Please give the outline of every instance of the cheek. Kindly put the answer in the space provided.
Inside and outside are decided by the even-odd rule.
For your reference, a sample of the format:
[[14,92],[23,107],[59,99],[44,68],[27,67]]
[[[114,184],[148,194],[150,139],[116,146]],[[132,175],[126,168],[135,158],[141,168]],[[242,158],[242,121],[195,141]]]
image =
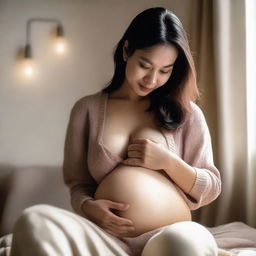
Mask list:
[[143,71],[142,71],[137,68],[133,66],[135,65],[130,65],[128,66],[127,66],[126,70],[126,74],[127,80],[135,80],[140,78],[143,77]]
[[171,75],[167,75],[169,76],[165,76],[161,78],[159,82],[160,86],[159,87],[164,85],[169,79]]

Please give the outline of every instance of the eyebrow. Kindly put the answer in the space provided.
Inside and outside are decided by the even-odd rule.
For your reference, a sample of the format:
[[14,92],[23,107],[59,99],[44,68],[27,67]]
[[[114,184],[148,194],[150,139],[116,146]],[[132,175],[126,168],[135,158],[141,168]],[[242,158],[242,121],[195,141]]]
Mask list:
[[[147,58],[142,56],[139,58],[151,64],[152,65],[154,64]],[[167,65],[162,68],[165,68],[171,67],[175,64],[174,63]]]

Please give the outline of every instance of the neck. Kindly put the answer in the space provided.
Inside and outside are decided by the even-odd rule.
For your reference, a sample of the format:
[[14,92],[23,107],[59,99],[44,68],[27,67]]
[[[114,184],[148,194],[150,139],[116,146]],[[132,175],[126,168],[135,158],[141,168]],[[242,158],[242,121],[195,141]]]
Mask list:
[[134,92],[129,86],[125,84],[125,81],[118,89],[113,92],[112,91],[109,95],[109,98],[114,99],[126,100],[134,103],[144,101],[148,99],[148,97],[146,96],[140,96],[134,93]]

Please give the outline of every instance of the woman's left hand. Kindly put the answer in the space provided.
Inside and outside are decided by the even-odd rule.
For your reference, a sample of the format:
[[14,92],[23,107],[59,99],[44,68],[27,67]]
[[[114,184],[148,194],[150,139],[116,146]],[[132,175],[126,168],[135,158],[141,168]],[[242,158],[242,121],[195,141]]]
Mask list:
[[165,167],[166,159],[171,157],[170,151],[160,143],[153,141],[149,139],[141,139],[135,138],[137,139],[132,139],[130,144],[128,146],[128,158],[122,161],[123,164],[133,166],[138,166],[148,168],[153,170],[157,170],[164,169]]

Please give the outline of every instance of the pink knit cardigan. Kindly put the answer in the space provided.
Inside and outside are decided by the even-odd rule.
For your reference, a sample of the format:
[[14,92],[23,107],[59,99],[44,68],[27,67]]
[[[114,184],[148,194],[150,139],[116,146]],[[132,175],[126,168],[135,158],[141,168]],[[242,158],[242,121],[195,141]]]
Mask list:
[[[105,146],[102,139],[108,95],[100,91],[96,93],[86,96],[77,101],[72,109],[66,135],[63,169],[64,181],[70,190],[71,196],[71,203],[75,212],[82,216],[85,216],[81,209],[82,204],[87,200],[93,198],[94,194],[98,185],[106,175],[114,169],[122,159],[118,156],[112,154]],[[187,163],[195,169],[196,173],[196,180],[189,194],[184,193],[176,184],[178,190],[187,203],[190,209],[194,210],[213,201],[220,194],[221,188],[221,183],[220,174],[214,164],[213,159],[211,140],[208,127],[201,109],[195,104],[191,102],[192,112],[187,114],[181,127],[172,132],[161,127],[161,130],[166,139],[170,150],[174,152]]]

